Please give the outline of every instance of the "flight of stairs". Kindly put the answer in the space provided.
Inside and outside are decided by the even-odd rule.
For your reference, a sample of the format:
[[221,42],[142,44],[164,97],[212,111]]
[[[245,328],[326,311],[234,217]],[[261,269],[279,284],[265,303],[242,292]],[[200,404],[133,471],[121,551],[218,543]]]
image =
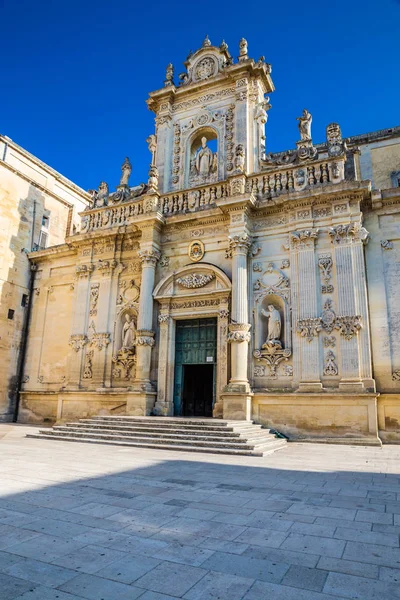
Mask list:
[[178,451],[257,456],[263,456],[286,446],[286,439],[277,437],[267,429],[248,421],[234,421],[213,419],[153,417],[99,416],[84,419],[42,430],[38,433],[29,433],[26,437],[45,439],[107,444]]

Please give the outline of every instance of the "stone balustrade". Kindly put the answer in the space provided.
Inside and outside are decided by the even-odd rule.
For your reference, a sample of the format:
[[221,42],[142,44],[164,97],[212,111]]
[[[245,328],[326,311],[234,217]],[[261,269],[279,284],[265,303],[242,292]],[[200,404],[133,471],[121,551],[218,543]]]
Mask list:
[[[229,181],[190,190],[172,192],[160,197],[156,194],[144,196],[130,201],[126,201],[88,210],[81,214],[82,218],[81,233],[125,225],[153,212],[160,212],[165,217],[192,212],[216,206],[219,200],[223,200],[231,195]],[[293,167],[284,166],[262,173],[247,177],[245,192],[253,194],[257,199],[269,198],[301,191],[332,183],[340,183],[344,178],[344,159],[328,159]]]

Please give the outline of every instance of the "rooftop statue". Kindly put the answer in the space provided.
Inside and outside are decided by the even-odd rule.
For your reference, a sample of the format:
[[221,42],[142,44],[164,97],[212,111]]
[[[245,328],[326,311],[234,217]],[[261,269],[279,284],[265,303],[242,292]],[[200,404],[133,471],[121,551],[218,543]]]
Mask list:
[[130,162],[128,157],[126,157],[124,162],[121,168],[122,172],[122,174],[119,185],[124,186],[128,186],[129,182],[129,180],[132,170],[132,166]]
[[306,109],[304,109],[301,117],[298,117],[299,125],[298,125],[301,138],[302,141],[307,141],[311,140],[311,130],[312,116],[310,112]]

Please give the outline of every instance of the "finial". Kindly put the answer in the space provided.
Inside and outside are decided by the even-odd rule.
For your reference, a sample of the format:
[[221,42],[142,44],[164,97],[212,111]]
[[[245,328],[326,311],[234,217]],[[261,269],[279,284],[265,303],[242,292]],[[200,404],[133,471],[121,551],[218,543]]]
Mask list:
[[203,48],[205,47],[209,47],[211,46],[211,42],[208,36],[207,34],[203,42],[202,46]]
[[164,82],[164,85],[167,86],[171,86],[174,84],[173,80],[174,72],[174,68],[172,63],[169,63],[166,69],[166,78]]
[[248,44],[246,39],[242,37],[239,43],[239,47],[240,51],[238,59],[239,61],[243,61],[248,59]]
[[150,153],[151,151],[152,157],[151,166],[155,166],[155,156],[157,145],[157,141],[156,136],[155,134],[151,134],[146,140]]
[[220,51],[222,52],[226,52],[228,50],[228,46],[225,41],[226,40],[222,40],[220,47]]

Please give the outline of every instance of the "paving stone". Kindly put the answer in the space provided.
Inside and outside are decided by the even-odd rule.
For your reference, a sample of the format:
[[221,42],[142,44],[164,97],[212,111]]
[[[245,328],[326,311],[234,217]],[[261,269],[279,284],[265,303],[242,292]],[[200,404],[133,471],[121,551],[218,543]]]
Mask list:
[[290,534],[283,543],[281,547],[284,549],[297,551],[334,557],[341,559],[345,545],[345,542],[338,540],[323,537],[303,535],[301,534]]
[[276,582],[280,582],[289,568],[289,564],[283,563],[275,563],[268,560],[255,558],[248,556],[240,555],[240,556],[216,551],[214,555],[202,564],[202,568],[224,573],[257,579],[264,581]]
[[3,525],[5,526],[0,527],[0,549],[4,550],[9,548],[17,544],[31,539],[37,537],[38,533],[30,531],[7,525]]
[[24,558],[17,555],[9,553],[5,551],[0,551],[0,571],[2,571],[11,565],[15,564],[25,559]]
[[324,587],[324,592],[338,595],[345,598],[350,598],[353,600],[379,600],[393,598],[400,598],[400,586],[396,584],[349,575],[336,573],[329,573],[326,583]]
[[379,579],[383,581],[399,584],[400,584],[400,569],[396,569],[385,567],[380,567],[379,570]]
[[[33,589],[33,585],[31,585],[31,589],[19,596],[15,597],[12,597],[16,600],[82,600],[82,596],[78,596],[69,594],[64,592],[57,589],[40,586]],[[7,600],[7,598],[2,598],[2,600]]]
[[210,558],[215,552],[206,549],[189,546],[177,543],[173,543],[162,550],[153,554],[153,557],[161,559],[166,559],[171,562],[175,562],[195,566],[201,566],[203,562]]
[[282,580],[282,584],[302,589],[305,589],[319,592],[323,589],[328,573],[320,570],[296,565],[292,565]]
[[44,534],[35,534],[35,537],[21,543],[8,547],[8,552],[29,558],[37,559],[46,562],[51,562],[58,557],[80,549],[85,545],[85,543],[70,539],[51,536]]
[[211,550],[224,552],[241,555],[248,549],[249,545],[240,543],[236,541],[227,541],[210,538],[205,538],[199,545],[199,547],[204,548]]
[[161,560],[144,556],[137,556],[130,554],[128,556],[120,560],[115,561],[96,572],[97,576],[122,582],[122,583],[131,584],[160,564]]
[[259,529],[249,527],[245,531],[235,538],[235,541],[237,541],[254,545],[258,545],[265,546],[273,548],[277,548],[281,546],[282,542],[287,538],[287,534],[283,532],[273,531],[269,531],[266,529]]
[[334,538],[351,541],[362,542],[368,544],[379,544],[399,548],[399,535],[387,533],[384,534],[376,532],[365,532],[354,530],[347,530],[346,528],[338,527],[335,532]]
[[123,552],[127,552],[139,555],[153,556],[154,553],[168,546],[168,543],[154,538],[144,538],[137,536],[129,536],[122,541],[120,540],[114,542],[108,546],[110,549],[119,550]]
[[343,558],[358,561],[396,568],[400,568],[400,549],[387,547],[382,545],[377,545],[354,542],[347,542]]
[[71,554],[63,555],[51,562],[63,567],[76,570],[80,572],[91,574],[97,572],[103,567],[126,556],[125,553],[105,547],[90,545],[75,551]]
[[317,525],[337,527],[345,526],[348,529],[364,531],[372,531],[372,523],[368,523],[359,521],[350,521],[346,520],[345,523],[340,519],[329,518],[323,517],[319,517],[315,519],[315,524]]
[[389,525],[393,525],[393,514],[382,513],[378,513],[369,511],[361,510],[357,510],[356,521],[385,524]]
[[315,592],[308,590],[302,590],[297,588],[258,581],[256,581],[248,592],[243,598],[243,600],[265,600],[269,599],[274,600],[337,600],[338,596],[334,596],[323,593]]
[[90,531],[92,529],[81,524],[70,523],[47,518],[45,519],[39,519],[34,521],[28,525],[24,525],[24,528],[28,530],[53,536],[71,538]]
[[188,600],[212,600],[225,598],[231,600],[241,600],[243,596],[250,588],[254,581],[253,579],[216,572],[211,572],[204,577],[190,590],[185,594],[184,598]]
[[299,523],[293,523],[290,529],[290,533],[297,533],[309,535],[313,535],[325,537],[334,537],[334,533],[336,529],[336,526],[328,525],[313,524]]
[[168,595],[162,594],[156,593],[158,592],[146,591],[141,597],[140,595],[140,600],[180,600],[179,598]]
[[17,562],[4,569],[4,572],[14,577],[44,585],[50,587],[56,587],[77,576],[75,571],[43,562],[30,559],[23,559]]
[[319,555],[307,554],[303,552],[297,552],[288,550],[276,549],[258,546],[249,545],[248,549],[243,552],[243,555],[255,558],[265,559],[274,562],[281,562],[309,567],[312,568],[316,566],[320,557]]
[[61,590],[69,593],[78,595],[89,600],[134,600],[143,594],[143,590],[126,584],[92,575],[80,575],[76,577],[60,587]]
[[11,576],[4,573],[0,573],[0,594],[1,600],[12,600],[20,596],[24,593],[30,590],[35,588],[35,584],[22,580],[22,579]]
[[367,564],[349,560],[345,560],[322,556],[317,565],[318,568],[328,571],[333,571],[353,575],[375,579],[378,579],[379,568],[377,565]]
[[212,517],[219,516],[217,512],[211,510],[201,509],[186,508],[179,512],[179,518],[189,518],[201,520],[209,520],[214,518]]
[[305,504],[299,504],[295,503],[288,509],[287,513],[290,514],[290,513],[308,515],[316,517],[323,517],[340,519],[352,521],[355,519],[356,513],[356,509],[339,508],[323,507],[313,506],[309,506]]
[[135,586],[144,588],[144,589],[179,597],[183,595],[208,573],[206,569],[168,562],[163,562],[153,570],[137,580],[136,579]]

